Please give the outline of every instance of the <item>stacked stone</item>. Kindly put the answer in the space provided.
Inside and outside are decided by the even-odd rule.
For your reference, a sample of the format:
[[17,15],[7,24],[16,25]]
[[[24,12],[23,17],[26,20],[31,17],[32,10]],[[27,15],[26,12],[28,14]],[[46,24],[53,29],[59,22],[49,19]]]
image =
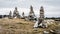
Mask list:
[[43,6],[41,6],[40,10],[40,14],[39,21],[38,19],[39,24],[43,22],[44,22],[44,11]]
[[39,27],[45,28],[46,26],[44,20],[44,11],[43,6],[41,6],[40,11],[40,16],[38,22]]
[[38,27],[41,28],[39,27],[45,28],[46,26],[44,23],[44,10],[42,5],[40,11],[40,16],[34,25],[34,28]]
[[24,11],[22,14],[22,17],[24,20],[25,16]]
[[31,20],[33,20],[35,16],[33,9],[33,8],[34,7],[30,6],[29,18]]
[[9,17],[10,18],[12,18],[12,12],[10,10]]
[[15,9],[13,13],[13,18],[20,18],[19,12],[18,11],[16,6]]
[[44,11],[43,6],[41,6],[40,13],[40,19],[44,20]]

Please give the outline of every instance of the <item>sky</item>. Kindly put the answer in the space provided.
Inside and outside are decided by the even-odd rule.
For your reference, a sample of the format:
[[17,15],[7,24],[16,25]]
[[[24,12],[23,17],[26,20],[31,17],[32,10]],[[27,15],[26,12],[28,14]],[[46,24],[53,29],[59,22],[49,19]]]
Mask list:
[[45,17],[60,17],[60,0],[0,0],[0,15],[4,15],[4,14],[8,15],[11,10],[12,12],[12,14],[15,8],[16,7],[17,7],[20,15],[21,15],[23,11],[25,14],[25,15],[29,15],[30,9],[31,4],[33,7],[34,12],[36,16],[39,16],[39,11],[41,6],[43,6],[44,10],[44,13]]

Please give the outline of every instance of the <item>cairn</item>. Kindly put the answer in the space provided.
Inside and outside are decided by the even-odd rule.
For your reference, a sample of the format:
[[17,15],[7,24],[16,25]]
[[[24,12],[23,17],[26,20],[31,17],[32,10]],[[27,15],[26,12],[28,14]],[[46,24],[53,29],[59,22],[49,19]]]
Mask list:
[[41,27],[44,28],[46,27],[44,23],[44,11],[43,6],[41,6],[40,13],[40,17],[39,17],[34,25],[34,28],[40,27],[39,28]]
[[42,23],[44,23],[44,10],[42,5],[40,9],[40,13],[39,22],[40,20],[39,24]]
[[10,11],[8,18],[11,19],[12,17],[12,12]]
[[46,26],[44,20],[44,10],[43,6],[41,6],[40,11],[40,16],[38,22],[38,27],[40,27],[45,28]]
[[16,6],[15,9],[13,13],[13,18],[20,18],[19,12],[18,11]]
[[35,19],[34,16],[35,18],[34,10],[33,12],[33,8],[34,7],[30,6],[30,10],[28,18],[30,21]]
[[22,19],[25,19],[25,15],[23,11],[22,15]]

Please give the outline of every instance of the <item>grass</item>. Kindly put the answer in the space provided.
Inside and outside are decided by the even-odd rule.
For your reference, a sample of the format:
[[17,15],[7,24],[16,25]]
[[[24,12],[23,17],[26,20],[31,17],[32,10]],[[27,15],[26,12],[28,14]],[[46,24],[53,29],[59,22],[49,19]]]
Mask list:
[[44,29],[45,30],[49,30],[48,31],[51,29],[58,29],[56,28],[60,26],[60,25],[55,24],[57,23],[57,22],[53,24],[49,25],[49,27],[47,28],[36,28],[38,29],[34,28],[36,29],[33,28],[34,24],[34,23],[30,21],[26,21],[23,19],[0,19],[0,24],[1,28],[0,26],[1,31],[0,29],[0,34],[43,34]]

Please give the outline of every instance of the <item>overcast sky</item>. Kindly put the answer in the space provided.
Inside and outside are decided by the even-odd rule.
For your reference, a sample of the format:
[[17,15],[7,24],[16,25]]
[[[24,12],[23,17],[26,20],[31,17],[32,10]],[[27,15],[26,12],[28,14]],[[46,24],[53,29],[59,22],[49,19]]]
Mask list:
[[44,8],[45,13],[45,17],[60,17],[60,0],[0,0],[0,15],[9,14],[10,10],[13,12],[16,5],[21,16],[22,12],[25,12],[25,15],[29,15],[28,14],[30,10],[29,11],[31,4],[33,7],[34,11],[37,17],[38,15],[39,17],[39,11],[41,6],[45,7]]

